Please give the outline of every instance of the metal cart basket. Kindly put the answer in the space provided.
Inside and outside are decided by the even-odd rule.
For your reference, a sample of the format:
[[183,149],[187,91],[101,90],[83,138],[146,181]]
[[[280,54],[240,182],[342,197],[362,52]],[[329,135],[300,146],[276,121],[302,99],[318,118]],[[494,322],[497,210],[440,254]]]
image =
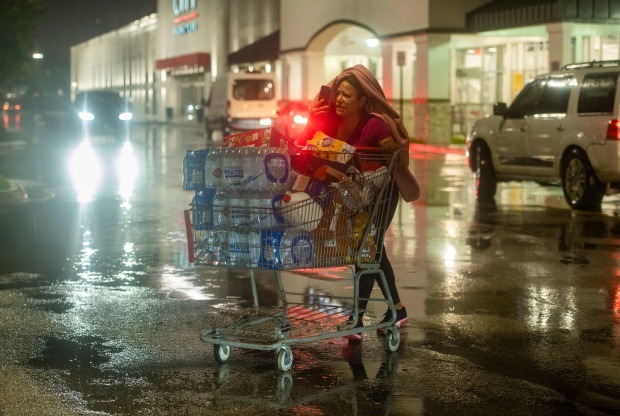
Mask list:
[[[377,151],[367,151],[346,156],[355,173],[340,178],[314,197],[297,202],[287,193],[265,197],[264,193],[229,194],[226,204],[217,204],[217,197],[211,197],[207,203],[196,197],[185,213],[190,260],[197,265],[232,268],[244,268],[249,271],[254,307],[251,313],[227,325],[205,329],[200,336],[203,341],[213,344],[215,361],[222,363],[228,360],[231,347],[275,351],[277,366],[282,371],[289,371],[293,362],[292,345],[346,336],[384,328],[386,350],[396,352],[400,343],[400,330],[394,324],[396,312],[384,273],[379,266],[384,250],[383,241],[388,223],[388,207],[399,194],[393,190],[397,157]],[[281,275],[282,271],[334,267],[348,265],[353,275],[353,293],[349,296],[330,296],[330,302],[316,303],[308,299],[307,293],[287,291]],[[358,317],[365,311],[359,309],[359,279],[366,274],[377,274],[387,298],[368,298],[368,304],[385,303],[391,312],[392,322],[364,322],[364,326],[358,326]],[[278,307],[260,306],[254,273],[258,269],[272,269],[278,288]],[[304,159],[336,159],[343,155],[312,152],[302,152],[291,157],[292,165],[307,166],[311,164]],[[218,221],[225,216],[227,221]]]

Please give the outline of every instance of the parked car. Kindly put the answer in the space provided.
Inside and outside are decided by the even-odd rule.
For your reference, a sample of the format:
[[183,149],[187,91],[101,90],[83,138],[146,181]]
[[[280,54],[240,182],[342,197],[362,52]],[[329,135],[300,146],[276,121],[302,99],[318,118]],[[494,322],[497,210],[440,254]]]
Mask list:
[[527,84],[508,107],[505,103],[497,103],[494,107],[493,115],[476,121],[468,135],[467,140],[469,165],[475,177],[476,192],[479,200],[494,199],[498,181],[534,181],[544,185],[561,185],[568,205],[573,209],[599,211],[604,195],[618,192],[620,185],[620,92],[619,87],[620,61],[601,61],[567,65],[562,70],[537,77]]
[[2,108],[3,112],[8,113],[13,113],[20,112],[22,109],[22,104],[20,100],[13,98],[6,98],[3,102]]
[[79,118],[86,130],[90,133],[99,133],[114,132],[126,127],[133,118],[129,103],[116,92],[109,90],[92,90],[78,93],[74,102],[74,108]]

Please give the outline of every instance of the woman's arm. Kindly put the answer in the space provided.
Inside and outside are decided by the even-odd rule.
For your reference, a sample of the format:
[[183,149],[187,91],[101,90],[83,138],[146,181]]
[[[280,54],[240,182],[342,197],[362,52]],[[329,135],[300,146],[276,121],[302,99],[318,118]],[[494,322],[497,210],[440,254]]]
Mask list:
[[409,158],[407,151],[409,149],[404,149],[403,146],[396,142],[392,136],[381,139],[378,143],[379,147],[387,154],[393,154],[400,149],[396,170],[399,171],[403,171],[408,169]]
[[321,130],[322,126],[322,120],[324,120],[328,113],[330,107],[321,100],[312,102],[309,106],[309,115],[307,123],[300,133],[297,140],[297,144],[302,146],[306,144],[306,142],[312,138],[317,131]]

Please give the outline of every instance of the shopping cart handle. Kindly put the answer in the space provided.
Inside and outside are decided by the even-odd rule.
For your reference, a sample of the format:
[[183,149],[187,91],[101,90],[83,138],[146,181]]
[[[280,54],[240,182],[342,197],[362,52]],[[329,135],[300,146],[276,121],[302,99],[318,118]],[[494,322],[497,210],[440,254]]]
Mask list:
[[383,149],[380,147],[365,147],[361,146],[355,148],[355,152],[364,153],[370,154],[383,153]]

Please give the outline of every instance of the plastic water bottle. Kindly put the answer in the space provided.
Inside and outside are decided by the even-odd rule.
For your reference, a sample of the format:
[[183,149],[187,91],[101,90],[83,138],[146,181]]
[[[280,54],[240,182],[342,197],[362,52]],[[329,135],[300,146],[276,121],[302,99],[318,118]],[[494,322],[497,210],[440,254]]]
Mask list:
[[245,267],[249,261],[250,251],[249,243],[247,234],[235,231],[233,231],[228,234],[228,245],[229,259],[227,265],[230,266]]
[[243,154],[240,148],[227,148],[223,150],[221,161],[222,165],[221,164],[222,173],[221,184],[222,188],[233,189],[240,186],[244,181],[246,177],[243,167]]
[[230,224],[234,227],[249,227],[251,218],[250,213],[250,207],[247,206],[249,201],[247,198],[239,197],[239,195],[235,195],[228,200],[229,211],[230,215]]
[[249,147],[243,149],[242,156],[242,163],[245,179],[242,185],[243,188],[253,193],[257,193],[265,189],[265,175],[262,163],[261,155],[265,154],[265,148],[259,147]]
[[184,173],[183,190],[197,190],[205,187],[204,169],[207,156],[209,152],[209,149],[203,149],[199,150],[189,150],[187,151],[183,161],[183,171]]
[[205,187],[219,187],[221,184],[222,173],[221,156],[221,149],[217,148],[212,148],[206,157],[204,167],[204,177]]
[[249,216],[249,226],[253,229],[257,229],[272,228],[276,226],[277,222],[274,213],[274,198],[253,198],[247,200]]
[[283,236],[280,244],[279,251],[283,268],[311,267],[313,258],[313,243],[310,235],[306,230],[297,228],[291,228],[286,231]]
[[216,194],[216,188],[203,188],[195,191],[194,202],[194,229],[199,230],[203,230],[211,228],[214,226],[214,201]]
[[248,246],[248,254],[247,267],[252,268],[256,268],[260,266],[261,248],[261,235],[260,231],[256,231],[252,230],[246,235]]
[[211,230],[206,230],[201,239],[195,242],[195,260],[196,264],[200,264],[211,265],[215,262],[216,258],[216,251],[219,246],[219,239],[218,232]]
[[217,237],[215,251],[214,256],[215,258],[213,264],[219,266],[228,266],[231,262],[229,242],[229,231],[217,231]]
[[220,229],[228,227],[231,225],[231,218],[229,202],[228,198],[225,192],[220,191],[214,196],[213,205],[213,224],[214,228]]
[[280,254],[280,247],[284,231],[280,229],[266,229],[260,231],[261,249],[259,260],[260,267],[271,269],[280,269],[282,264]]

